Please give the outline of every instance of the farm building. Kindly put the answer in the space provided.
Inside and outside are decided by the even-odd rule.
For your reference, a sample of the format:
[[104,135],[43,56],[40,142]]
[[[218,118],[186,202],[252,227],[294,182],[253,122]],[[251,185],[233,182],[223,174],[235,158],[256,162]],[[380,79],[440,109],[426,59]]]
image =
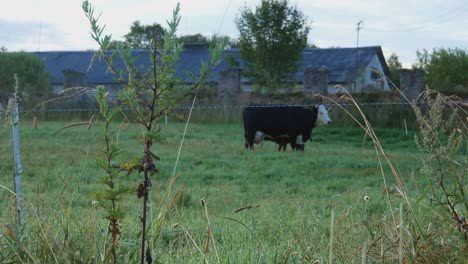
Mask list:
[[[302,89],[310,93],[333,94],[338,91],[334,88],[338,85],[352,92],[390,91],[389,85],[386,78],[381,76],[389,76],[389,71],[380,45],[371,47],[349,48],[308,48],[303,50],[301,67],[291,82],[291,87]],[[52,76],[52,83],[56,92],[72,87],[94,87],[101,84],[112,89],[118,89],[122,86],[117,81],[115,76],[108,71],[105,62],[99,59],[93,59],[94,51],[57,51],[55,52],[39,52],[33,53],[45,60],[45,66]],[[217,88],[218,97],[225,97],[243,91],[252,91],[253,87],[252,81],[242,76],[243,62],[239,55],[239,49],[227,49],[224,53],[225,60],[215,68],[208,80],[209,86]],[[208,60],[209,51],[206,45],[186,45],[176,70],[176,75],[185,83],[191,83],[191,78],[187,73],[199,74],[202,60]],[[137,58],[137,65],[143,69],[148,67],[151,63],[146,50],[133,50],[132,55]],[[116,59],[115,64],[116,68],[125,68],[122,60]]]

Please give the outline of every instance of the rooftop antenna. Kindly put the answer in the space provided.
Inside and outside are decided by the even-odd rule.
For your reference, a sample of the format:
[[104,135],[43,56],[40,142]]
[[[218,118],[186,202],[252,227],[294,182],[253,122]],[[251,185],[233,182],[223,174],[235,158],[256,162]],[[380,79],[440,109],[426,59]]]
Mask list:
[[357,24],[356,30],[357,32],[356,48],[355,59],[355,77],[354,88],[354,92],[356,92],[357,85],[358,67],[358,57],[359,39],[359,33],[362,27],[360,26],[365,22],[362,20],[360,20]]
[[39,26],[39,30],[38,41],[38,47],[37,52],[40,52],[41,41],[42,33],[42,21]]

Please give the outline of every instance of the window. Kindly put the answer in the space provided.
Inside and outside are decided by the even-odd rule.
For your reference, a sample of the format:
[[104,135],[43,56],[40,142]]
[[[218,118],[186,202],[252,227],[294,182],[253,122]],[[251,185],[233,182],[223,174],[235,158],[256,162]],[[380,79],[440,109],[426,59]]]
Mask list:
[[375,68],[370,68],[370,76],[371,80],[376,81],[380,78],[382,74]]

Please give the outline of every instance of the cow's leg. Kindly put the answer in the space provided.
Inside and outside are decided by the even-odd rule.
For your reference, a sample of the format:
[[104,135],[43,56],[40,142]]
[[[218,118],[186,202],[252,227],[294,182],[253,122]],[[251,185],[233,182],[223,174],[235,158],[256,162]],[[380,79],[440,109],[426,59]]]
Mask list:
[[297,145],[296,140],[297,135],[293,133],[288,133],[289,141],[290,147],[291,145],[292,150],[296,150],[297,149]]
[[304,151],[304,143],[302,134],[301,134],[297,136],[296,139],[296,149],[302,151]]
[[293,150],[298,151],[304,151],[304,144],[294,144],[294,148],[292,144]]
[[283,151],[287,151],[286,150],[287,143],[284,143],[280,145],[280,147]]
[[286,144],[281,143],[277,144],[280,145],[278,147],[278,151],[285,151],[286,149]]
[[244,135],[245,139],[245,148],[249,149],[253,149],[254,143],[254,137],[253,133],[249,133],[253,135],[251,135],[246,131]]
[[249,143],[248,136],[247,132],[244,133],[245,144],[245,148],[248,149],[251,147]]

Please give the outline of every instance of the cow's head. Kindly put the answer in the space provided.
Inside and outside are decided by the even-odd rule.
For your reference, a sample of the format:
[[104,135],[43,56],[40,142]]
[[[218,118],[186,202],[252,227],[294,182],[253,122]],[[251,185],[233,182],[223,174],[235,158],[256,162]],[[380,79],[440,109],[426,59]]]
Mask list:
[[262,143],[261,142],[264,138],[265,134],[261,131],[256,131],[254,141],[255,145],[256,144]]
[[317,108],[317,113],[318,111],[317,118],[317,124],[320,124],[327,125],[332,123],[332,121],[329,116],[328,113],[328,111],[324,105],[320,104]]

